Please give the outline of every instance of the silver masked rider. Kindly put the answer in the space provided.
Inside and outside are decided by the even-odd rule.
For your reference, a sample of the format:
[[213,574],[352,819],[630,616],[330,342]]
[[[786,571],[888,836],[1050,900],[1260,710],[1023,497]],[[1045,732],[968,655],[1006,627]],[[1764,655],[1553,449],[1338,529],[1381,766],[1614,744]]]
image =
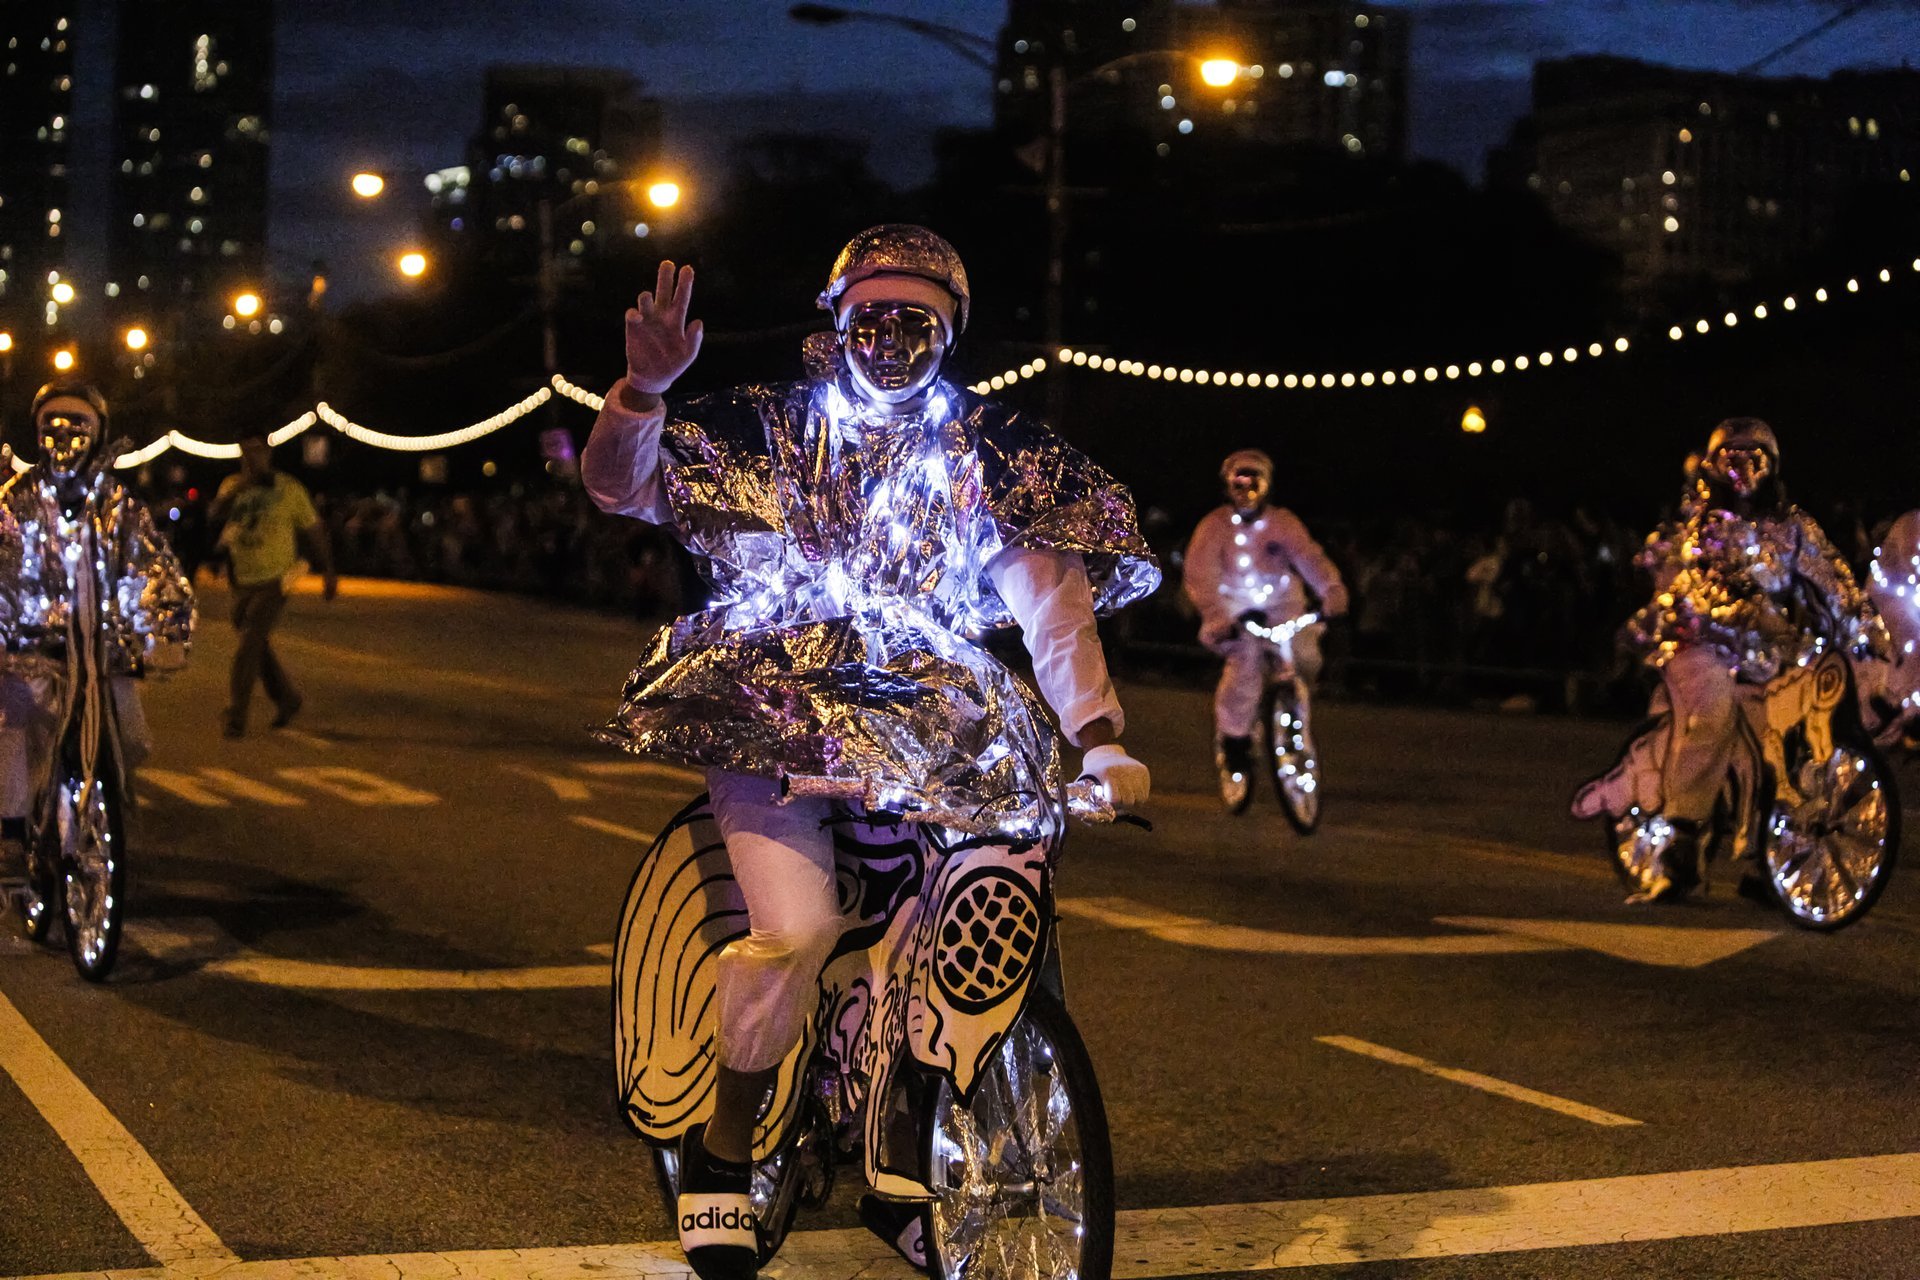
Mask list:
[[1780,448],[1774,431],[1758,418],[1732,418],[1713,431],[1675,519],[1652,532],[1638,561],[1653,576],[1653,599],[1627,623],[1627,639],[1661,675],[1672,709],[1672,740],[1663,768],[1664,812],[1676,831],[1661,873],[1640,900],[1680,897],[1698,884],[1701,838],[1737,747],[1739,684],[1764,684],[1791,665],[1834,647],[1859,655],[1885,652],[1886,634],[1850,569],[1811,516],[1788,502],[1780,480]]
[[[840,254],[818,303],[833,316],[836,349],[812,346],[804,380],[740,387],[667,406],[661,398],[698,355],[703,326],[687,320],[693,272],[667,262],[626,319],[627,376],[611,390],[583,455],[583,481],[601,508],[671,528],[701,563],[713,589],[712,607],[667,626],[628,680],[621,707],[602,735],[629,750],[706,769],[715,816],[749,912],[751,930],[720,955],[717,1052],[720,1066],[713,1120],[684,1147],[683,1201],[732,1206],[682,1220],[741,1220],[754,1118],[770,1079],[813,1015],[820,972],[840,929],[829,822],[837,807],[970,814],[962,825],[989,838],[1040,839],[1055,821],[1063,773],[1054,732],[1029,688],[976,643],[985,632],[1018,623],[1032,656],[1036,684],[1083,763],[1123,809],[1145,801],[1149,772],[1118,745],[1124,719],[1106,670],[1094,616],[1149,593],[1160,581],[1125,489],[1037,421],[960,389],[942,376],[948,352],[966,327],[971,294],[954,248],[924,227],[890,225],[863,231]],[[697,1272],[711,1280],[753,1274],[752,1232],[694,1228],[681,1233]]]
[[[0,663],[0,812],[9,848],[18,845],[33,796],[50,764],[59,697],[71,665],[103,653],[106,669],[97,673],[112,695],[124,749],[122,767],[133,769],[151,745],[135,680],[149,672],[176,669],[186,661],[195,614],[193,593],[173,552],[148,511],[110,472],[114,449],[107,446],[108,404],[95,387],[82,382],[55,382],[40,389],[31,412],[39,448],[38,461],[0,486],[0,633],[6,644]],[[102,637],[99,647],[81,642],[92,633]]]

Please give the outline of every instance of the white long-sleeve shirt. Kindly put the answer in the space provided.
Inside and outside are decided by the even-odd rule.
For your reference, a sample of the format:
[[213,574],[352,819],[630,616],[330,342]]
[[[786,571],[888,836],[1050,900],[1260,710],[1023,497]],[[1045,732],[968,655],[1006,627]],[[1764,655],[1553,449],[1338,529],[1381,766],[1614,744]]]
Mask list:
[[[1079,747],[1081,732],[1097,720],[1108,719],[1117,735],[1124,727],[1124,714],[1112,684],[1097,632],[1090,581],[1083,558],[1076,554],[1014,546],[1002,551],[985,567],[988,579],[1021,628],[1041,695],[1054,711],[1069,742]],[[586,490],[603,511],[661,525],[674,525],[675,517],[665,492],[660,457],[660,436],[666,420],[665,405],[637,414],[623,405],[624,379],[609,392],[581,457],[581,477]]]
[[1307,586],[1336,614],[1346,609],[1346,590],[1338,570],[1298,518],[1289,509],[1265,505],[1253,517],[1239,516],[1230,505],[1222,505],[1201,520],[1190,540],[1183,567],[1183,588],[1201,615],[1201,638],[1215,636],[1244,611],[1261,610],[1274,622],[1289,620],[1307,611]]

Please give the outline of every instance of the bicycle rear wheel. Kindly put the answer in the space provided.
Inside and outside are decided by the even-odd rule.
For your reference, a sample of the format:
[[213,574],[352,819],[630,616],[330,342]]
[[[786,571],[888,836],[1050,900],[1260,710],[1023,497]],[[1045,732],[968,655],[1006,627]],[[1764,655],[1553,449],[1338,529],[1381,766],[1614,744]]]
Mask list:
[[1051,993],[1038,988],[978,1080],[971,1106],[961,1106],[949,1085],[939,1087],[928,1127],[928,1181],[938,1197],[930,1207],[929,1268],[935,1280],[1107,1280],[1112,1270],[1114,1190],[1107,1119],[1091,1060],[1064,1006]]
[[1321,769],[1309,722],[1309,695],[1297,681],[1281,680],[1268,691],[1263,719],[1268,735],[1269,758],[1276,792],[1288,821],[1300,834],[1312,834],[1320,823],[1322,807]]

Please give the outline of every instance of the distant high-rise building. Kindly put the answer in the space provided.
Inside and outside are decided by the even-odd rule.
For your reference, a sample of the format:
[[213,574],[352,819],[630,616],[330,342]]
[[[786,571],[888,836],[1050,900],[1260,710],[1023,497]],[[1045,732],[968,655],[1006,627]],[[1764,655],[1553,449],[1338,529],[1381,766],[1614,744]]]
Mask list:
[[268,149],[273,79],[274,28],[272,0],[236,4],[210,0],[119,0],[114,123],[114,174],[109,251],[110,287],[169,306],[223,299],[236,289],[264,284],[267,251]]
[[[489,69],[485,79],[482,129],[469,145],[468,166],[441,171],[429,179],[438,227],[462,238],[483,257],[512,269],[533,269],[544,248],[567,260],[592,256],[616,236],[633,236],[637,220],[631,185],[649,178],[660,151],[661,111],[658,101],[642,94],[639,82],[628,73],[610,69],[502,66]],[[541,223],[543,204],[551,224],[543,234]]]
[[1920,163],[1920,71],[1840,72],[1826,79],[1760,77],[1677,69],[1607,56],[1542,62],[1535,69],[1532,112],[1490,166],[1494,182],[1535,190],[1561,226],[1619,255],[1627,297],[1644,305],[1668,287],[1737,284],[1793,262],[1826,245],[1846,204],[1869,187],[1912,182]]
[[[1204,6],[1161,0],[1010,0],[1008,20],[1000,39],[996,120],[1008,132],[1040,133],[1048,128],[1053,67],[1065,70],[1067,132],[1123,143],[1133,139],[1167,157],[1188,140],[1230,139],[1269,146],[1307,146],[1339,150],[1350,155],[1400,159],[1405,149],[1409,17],[1403,12],[1386,13],[1350,0],[1221,0]],[[1206,84],[1200,67],[1214,58],[1238,66],[1226,83]]]
[[5,62],[0,64],[0,328],[18,337],[30,326],[52,326],[59,318],[59,306],[52,298],[49,274],[67,271],[69,238],[63,238],[70,212],[71,115],[74,96],[74,33],[68,16],[72,6],[64,0],[10,0],[0,7],[0,43]]

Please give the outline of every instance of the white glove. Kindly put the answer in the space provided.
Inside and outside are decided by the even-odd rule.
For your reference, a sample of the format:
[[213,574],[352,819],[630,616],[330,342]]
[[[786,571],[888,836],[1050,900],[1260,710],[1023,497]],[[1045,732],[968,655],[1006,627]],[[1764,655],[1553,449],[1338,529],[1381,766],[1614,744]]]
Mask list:
[[1147,766],[1132,757],[1116,742],[1088,749],[1083,756],[1082,776],[1094,778],[1102,784],[1115,807],[1124,811],[1136,810],[1145,804],[1150,794],[1150,773]]

